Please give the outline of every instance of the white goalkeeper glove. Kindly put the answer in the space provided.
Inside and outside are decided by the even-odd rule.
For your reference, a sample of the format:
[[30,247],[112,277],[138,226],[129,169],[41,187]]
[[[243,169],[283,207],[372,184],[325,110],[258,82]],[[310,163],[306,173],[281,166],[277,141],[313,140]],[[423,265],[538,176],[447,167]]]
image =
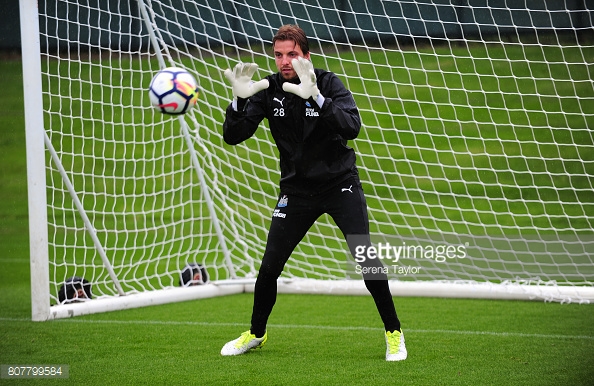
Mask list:
[[321,108],[324,99],[317,86],[316,79],[312,62],[302,57],[292,60],[293,68],[297,74],[301,82],[299,85],[294,84],[287,82],[283,83],[283,90],[299,96],[304,99],[313,98]]
[[240,63],[235,66],[233,70],[227,68],[224,72],[225,77],[226,77],[231,85],[234,98],[241,98],[246,99],[252,96],[258,92],[269,87],[269,83],[267,79],[263,79],[257,82],[252,81],[252,77],[258,68],[258,65],[254,63]]

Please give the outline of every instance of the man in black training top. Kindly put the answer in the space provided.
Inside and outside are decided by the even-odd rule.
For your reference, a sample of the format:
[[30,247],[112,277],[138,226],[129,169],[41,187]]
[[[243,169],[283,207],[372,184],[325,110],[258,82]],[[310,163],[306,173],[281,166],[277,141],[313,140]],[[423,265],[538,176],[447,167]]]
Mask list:
[[[353,240],[361,240],[361,235],[369,245],[369,226],[366,202],[355,164],[356,158],[354,150],[347,146],[347,141],[358,137],[361,125],[360,115],[352,95],[334,73],[312,67],[307,38],[303,30],[295,25],[284,25],[279,29],[272,42],[278,72],[256,82],[251,79],[258,67],[252,63],[238,63],[233,70],[227,69],[224,74],[232,86],[234,99],[227,109],[223,127],[225,143],[234,145],[246,140],[252,136],[264,118],[268,119],[271,132],[279,150],[281,174],[279,199],[273,212],[265,251],[255,286],[251,328],[236,339],[225,344],[221,351],[221,355],[238,355],[264,345],[267,339],[266,325],[277,296],[277,280],[292,252],[318,218],[326,213],[331,216],[344,235],[351,251],[356,247],[348,236],[357,235]],[[385,327],[386,361],[399,361],[407,358],[404,338],[385,274],[380,259],[366,259],[361,265],[365,284],[373,298]]]

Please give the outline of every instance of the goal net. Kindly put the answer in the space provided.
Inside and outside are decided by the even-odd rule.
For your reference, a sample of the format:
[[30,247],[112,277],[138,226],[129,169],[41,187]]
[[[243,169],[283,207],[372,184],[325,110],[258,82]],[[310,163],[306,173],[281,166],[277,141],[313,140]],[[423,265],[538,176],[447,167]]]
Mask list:
[[[176,0],[101,1],[53,0],[21,1],[30,207],[43,209],[31,215],[34,320],[247,290],[256,277],[272,212],[278,200],[278,154],[265,120],[252,138],[234,147],[221,140],[225,109],[233,97],[222,71],[240,62],[257,62],[259,79],[276,71],[270,41],[281,24],[298,24],[309,36],[314,66],[335,72],[353,94],[363,119],[360,137],[348,143],[357,151],[357,163],[368,202],[371,233],[378,259],[382,257],[395,295],[476,296],[586,302],[593,299],[594,269],[594,55],[593,10],[588,2],[478,0],[466,2],[426,1],[364,1],[304,0],[264,2],[258,0],[202,1]],[[328,216],[321,217],[295,251],[282,274],[283,291],[364,292],[360,272],[339,230]],[[147,89],[153,75],[163,66],[186,67],[201,84],[198,107],[182,117],[164,115],[150,107]],[[65,282],[73,277],[88,280],[93,299],[59,299]],[[189,287],[179,286],[183,269],[195,262],[208,272],[207,284]]]

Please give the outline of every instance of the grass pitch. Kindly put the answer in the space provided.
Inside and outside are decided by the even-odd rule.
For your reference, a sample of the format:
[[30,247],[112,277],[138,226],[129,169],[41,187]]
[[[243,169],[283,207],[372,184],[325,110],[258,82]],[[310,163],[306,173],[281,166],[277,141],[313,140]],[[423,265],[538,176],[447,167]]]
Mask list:
[[[2,160],[0,197],[0,364],[61,364],[69,366],[69,378],[40,381],[49,384],[135,385],[140,384],[231,384],[312,385],[457,384],[594,385],[594,307],[587,305],[530,302],[405,298],[395,299],[407,341],[409,359],[399,363],[385,363],[384,358],[385,347],[380,320],[370,297],[280,295],[269,324],[269,340],[264,348],[239,357],[226,358],[219,355],[221,346],[249,327],[252,295],[247,294],[108,313],[41,323],[30,322],[30,297],[24,131],[20,61],[0,62],[0,74],[3,92],[0,96],[0,156]],[[27,384],[41,382],[33,380],[11,380],[2,378],[0,384]]]
[[[338,385],[364,384],[369,385],[403,384],[434,385],[520,384],[525,385],[586,385],[594,383],[594,323],[594,309],[588,305],[530,302],[412,298],[395,298],[406,339],[410,357],[404,362],[384,362],[385,345],[380,321],[371,297],[280,295],[269,324],[269,340],[263,348],[238,357],[221,357],[219,352],[223,344],[249,328],[252,294],[246,294],[108,313],[40,323],[30,321],[28,267],[25,246],[20,249],[22,259],[0,259],[0,363],[5,364],[68,364],[69,379],[43,380],[49,384],[95,384],[100,385],[179,384]],[[21,380],[18,384],[40,383],[34,380]]]

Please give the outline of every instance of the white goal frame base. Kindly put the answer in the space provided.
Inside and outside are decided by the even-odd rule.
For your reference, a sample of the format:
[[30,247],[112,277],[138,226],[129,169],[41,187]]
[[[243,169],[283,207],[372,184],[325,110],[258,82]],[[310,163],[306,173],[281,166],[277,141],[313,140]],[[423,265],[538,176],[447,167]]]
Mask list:
[[[401,281],[391,280],[389,283],[391,292],[394,297],[428,297],[470,299],[516,300],[554,301],[564,303],[574,303],[587,304],[594,303],[594,287],[574,286],[536,285],[509,283],[501,284],[474,282],[412,281]],[[78,303],[62,304],[51,307],[47,318],[36,319],[39,321],[66,318],[96,313],[121,310],[229,295],[254,292],[255,279],[244,280],[229,280],[215,281],[205,285],[185,288],[172,288],[146,293],[90,300]],[[280,279],[278,283],[278,294],[308,294],[358,296],[369,294],[362,280],[342,280]]]
[[[557,301],[563,303],[574,303],[587,304],[594,303],[594,287],[578,286],[539,285],[508,283],[498,284],[486,282],[448,281],[406,281],[390,280],[389,283],[391,292],[394,297],[426,297],[472,299],[516,300]],[[297,280],[289,280],[279,283],[278,289],[279,293],[299,293],[345,295],[369,295],[363,280],[346,280],[328,281],[301,279]]]
[[161,305],[176,302],[180,302],[242,293],[245,292],[244,284],[232,285],[234,284],[224,285],[206,284],[201,286],[173,288],[121,296],[109,297],[97,299],[93,299],[81,302],[56,305],[51,307],[49,315],[46,319],[37,319],[37,321],[41,321],[79,316],[90,314],[130,309],[156,305]]

